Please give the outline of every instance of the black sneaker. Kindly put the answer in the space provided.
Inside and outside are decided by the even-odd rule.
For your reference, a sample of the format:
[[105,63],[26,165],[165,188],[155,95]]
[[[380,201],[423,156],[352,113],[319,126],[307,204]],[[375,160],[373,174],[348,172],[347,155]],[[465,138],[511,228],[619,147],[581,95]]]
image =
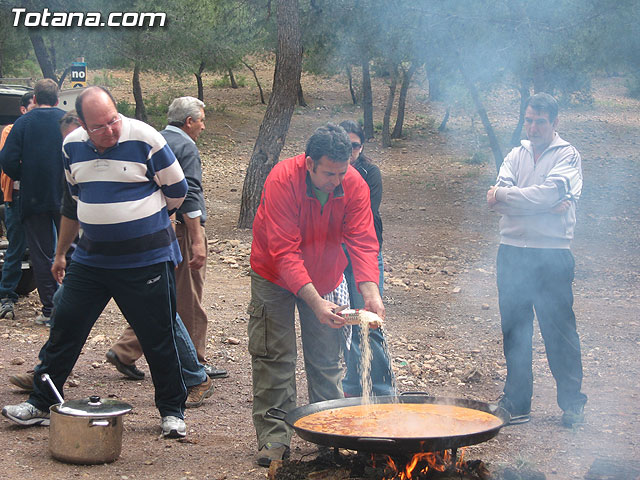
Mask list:
[[530,421],[530,411],[517,411],[514,406],[510,399],[503,394],[498,401],[498,406],[506,410],[510,415],[510,419],[507,425],[516,425],[526,423]]
[[225,378],[229,376],[228,372],[227,371],[223,369],[219,369],[209,364],[204,364],[204,368],[205,372],[211,379],[218,378]]
[[145,374],[134,365],[127,365],[121,362],[116,353],[112,350],[108,350],[106,354],[106,358],[108,362],[115,366],[117,370],[128,378],[136,380],[141,380],[145,378]]
[[561,421],[563,426],[570,428],[579,425],[584,424],[584,404],[583,403],[577,404],[571,406],[564,411]]

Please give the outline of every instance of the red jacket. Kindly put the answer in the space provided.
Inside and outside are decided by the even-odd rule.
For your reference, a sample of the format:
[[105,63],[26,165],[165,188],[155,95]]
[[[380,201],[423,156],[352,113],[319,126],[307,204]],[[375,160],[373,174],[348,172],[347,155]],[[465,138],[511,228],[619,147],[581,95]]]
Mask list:
[[266,179],[261,200],[253,225],[253,240],[251,254],[251,267],[257,274],[295,294],[307,283],[312,282],[321,296],[333,291],[340,284],[347,261],[342,246],[344,242],[351,257],[356,283],[367,281],[378,283],[379,275],[377,256],[379,247],[374,228],[371,211],[368,186],[359,173],[350,165],[341,185],[336,188],[321,211],[320,201],[313,195],[305,164],[305,154],[300,155],[277,163]]

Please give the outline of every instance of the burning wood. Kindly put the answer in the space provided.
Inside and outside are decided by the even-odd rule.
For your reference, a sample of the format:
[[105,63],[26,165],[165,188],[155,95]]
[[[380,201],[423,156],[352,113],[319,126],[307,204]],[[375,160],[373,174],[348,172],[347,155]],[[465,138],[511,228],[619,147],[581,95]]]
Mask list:
[[386,466],[384,480],[416,480],[439,479],[443,480],[449,478],[487,480],[491,478],[490,474],[484,463],[478,460],[470,461],[464,461],[464,451],[458,460],[450,451],[446,450],[441,452],[427,452],[415,454],[402,465],[402,459],[394,461],[391,457],[386,456]]
[[393,457],[382,455],[351,454],[347,455],[337,454],[320,456],[314,460],[308,462],[296,461],[286,461],[274,472],[270,472],[269,480],[320,480],[329,479],[396,480],[489,480],[493,478],[483,462],[478,460],[465,461],[462,456],[458,458],[449,451],[437,452],[419,453],[410,457]]

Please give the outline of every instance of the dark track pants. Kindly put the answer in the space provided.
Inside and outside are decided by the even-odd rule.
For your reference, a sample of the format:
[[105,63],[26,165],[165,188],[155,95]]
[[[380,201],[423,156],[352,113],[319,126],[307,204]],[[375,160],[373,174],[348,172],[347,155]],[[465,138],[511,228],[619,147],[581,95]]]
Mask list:
[[131,269],[108,269],[92,267],[73,261],[68,268],[63,283],[64,288],[56,305],[55,317],[49,339],[42,348],[40,355],[41,363],[35,369],[34,391],[27,401],[42,410],[46,410],[57,401],[51,390],[40,378],[41,373],[48,373],[60,392],[78,357],[95,322],[111,298],[113,298],[138,337],[149,365],[155,389],[155,402],[161,416],[173,415],[182,419],[187,392],[181,374],[181,367],[176,349],[173,326],[176,308],[174,265],[167,262]]
[[581,392],[582,370],[580,345],[573,308],[572,282],[574,277],[574,259],[570,249],[546,249],[522,248],[501,244],[497,255],[497,275],[504,353],[507,364],[507,378],[504,391],[518,413],[530,412],[533,389],[532,358],[532,343],[534,311],[537,316],[550,368],[557,384],[557,403],[564,410],[575,404],[584,404],[588,398]]

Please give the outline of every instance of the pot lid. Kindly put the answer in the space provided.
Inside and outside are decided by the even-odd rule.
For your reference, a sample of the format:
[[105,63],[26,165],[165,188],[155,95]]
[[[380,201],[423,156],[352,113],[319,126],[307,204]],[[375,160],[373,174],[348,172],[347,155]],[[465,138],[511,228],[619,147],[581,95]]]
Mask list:
[[55,406],[58,413],[72,416],[103,417],[110,417],[123,415],[132,410],[132,405],[121,401],[110,399],[102,399],[98,396],[92,396],[84,399],[66,401]]

